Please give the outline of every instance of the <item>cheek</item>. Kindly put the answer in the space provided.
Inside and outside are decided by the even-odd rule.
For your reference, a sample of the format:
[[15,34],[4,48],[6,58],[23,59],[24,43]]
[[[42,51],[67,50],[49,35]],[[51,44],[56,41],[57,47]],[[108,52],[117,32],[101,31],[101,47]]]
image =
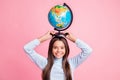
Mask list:
[[55,49],[52,49],[52,50],[53,55],[56,51]]
[[65,52],[67,51],[63,50],[64,53],[67,53]]
[[64,48],[63,47],[62,52],[66,52],[66,49]]

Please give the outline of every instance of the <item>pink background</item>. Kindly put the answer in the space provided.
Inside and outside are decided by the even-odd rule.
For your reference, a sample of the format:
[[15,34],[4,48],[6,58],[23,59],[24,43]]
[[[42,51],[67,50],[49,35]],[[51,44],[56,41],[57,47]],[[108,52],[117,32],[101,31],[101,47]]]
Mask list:
[[[53,30],[53,27],[49,24],[47,16],[50,9],[52,7],[57,4],[62,4],[65,2],[70,6],[72,10],[74,15],[74,19],[72,24],[68,31],[71,31],[75,35],[86,42],[93,48],[93,52],[89,58],[81,65],[75,71],[75,80],[120,80],[120,35],[119,37],[120,31],[120,1],[118,0],[63,0],[11,0],[0,0],[0,80],[41,80],[41,73],[42,71],[33,63],[32,62],[25,53],[23,49],[23,46],[28,42],[42,35],[49,30]],[[45,56],[47,55],[47,49],[49,41],[48,41],[40,45],[36,50],[42,55]],[[71,50],[71,52],[70,57],[75,56],[79,51],[79,50],[74,43],[69,42]]]

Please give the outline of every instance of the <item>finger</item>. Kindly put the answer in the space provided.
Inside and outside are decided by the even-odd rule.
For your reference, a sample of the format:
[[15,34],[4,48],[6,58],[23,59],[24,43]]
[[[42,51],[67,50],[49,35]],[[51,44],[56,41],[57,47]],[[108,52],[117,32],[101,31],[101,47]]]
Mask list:
[[51,31],[50,33],[55,34],[55,31]]
[[66,36],[70,34],[68,33],[63,34]]
[[54,34],[50,33],[51,36],[54,36]]

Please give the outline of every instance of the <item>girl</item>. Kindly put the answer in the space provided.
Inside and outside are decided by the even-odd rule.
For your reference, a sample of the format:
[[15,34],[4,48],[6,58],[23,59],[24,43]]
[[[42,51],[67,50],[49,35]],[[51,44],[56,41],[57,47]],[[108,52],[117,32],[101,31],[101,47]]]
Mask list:
[[[73,80],[73,73],[74,69],[80,65],[90,54],[92,50],[86,43],[72,35],[71,33],[67,33],[67,35],[65,36],[61,35],[57,36],[52,36],[56,34],[54,31],[49,31],[41,37],[34,40],[30,42],[24,46],[24,49],[26,52],[39,68],[43,70],[42,73],[42,79],[45,80]],[[49,44],[48,54],[48,58],[46,58],[37,53],[34,49],[35,48],[42,43],[47,40],[50,39],[51,39],[51,40]],[[79,54],[72,58],[68,59],[69,51],[69,46],[67,41],[66,38],[71,41],[75,43],[78,47],[79,48],[82,50]]]

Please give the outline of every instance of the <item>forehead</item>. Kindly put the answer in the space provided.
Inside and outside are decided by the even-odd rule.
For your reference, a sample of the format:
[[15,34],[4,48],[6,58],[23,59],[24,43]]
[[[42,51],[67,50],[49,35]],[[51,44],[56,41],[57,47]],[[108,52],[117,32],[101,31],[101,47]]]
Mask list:
[[59,40],[58,40],[54,42],[53,46],[65,46],[63,42]]

